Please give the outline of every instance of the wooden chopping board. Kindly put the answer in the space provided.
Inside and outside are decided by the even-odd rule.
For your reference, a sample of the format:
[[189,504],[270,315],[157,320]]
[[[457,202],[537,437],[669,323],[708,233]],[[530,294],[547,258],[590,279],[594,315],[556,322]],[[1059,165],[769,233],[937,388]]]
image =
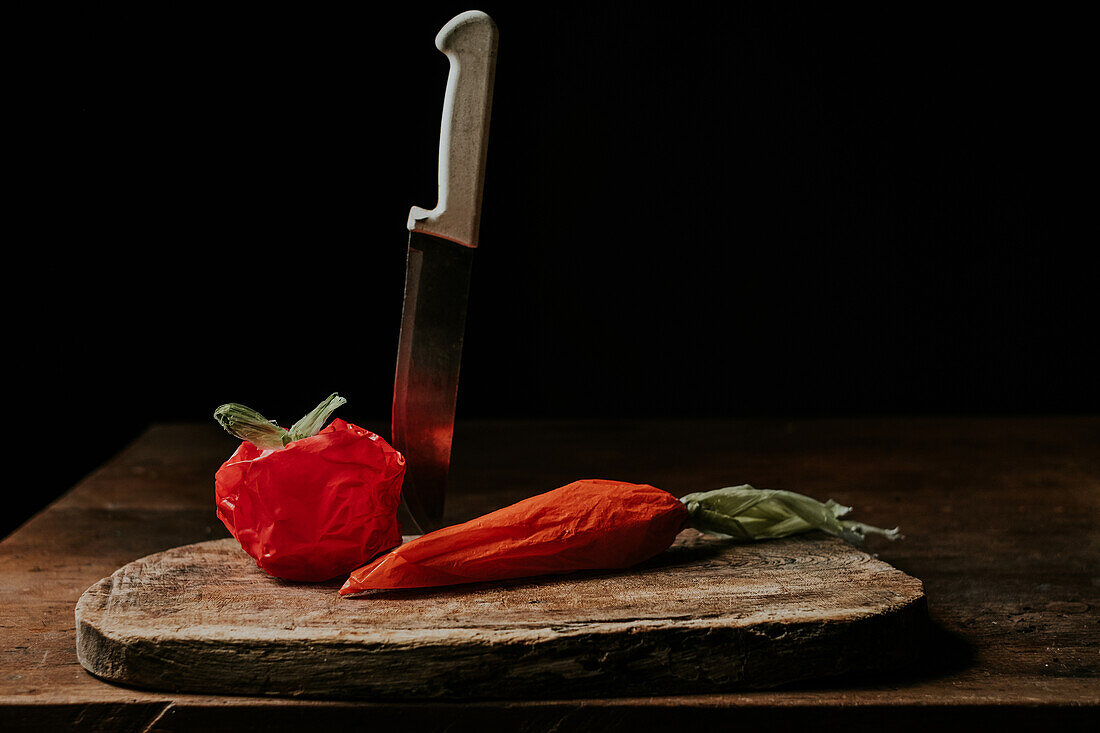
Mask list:
[[914,657],[928,628],[922,582],[837,539],[819,533],[752,544],[739,544],[685,530],[667,552],[629,571],[589,573],[424,590],[379,592],[351,599],[337,596],[340,580],[324,584],[291,583],[267,576],[230,538],[174,548],[130,563],[85,591],[76,608],[78,657],[85,669],[105,680],[148,689],[207,693],[357,699],[579,697],[686,693],[773,686],[798,680],[897,666]]

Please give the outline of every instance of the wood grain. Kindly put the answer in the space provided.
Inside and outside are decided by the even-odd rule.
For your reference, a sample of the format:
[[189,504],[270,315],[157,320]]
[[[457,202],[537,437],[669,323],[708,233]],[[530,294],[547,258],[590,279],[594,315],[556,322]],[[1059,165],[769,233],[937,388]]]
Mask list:
[[587,697],[618,693],[663,694],[766,687],[804,679],[897,666],[916,657],[928,626],[921,582],[838,540],[822,534],[744,545],[684,531],[671,549],[637,569],[413,591],[376,592],[360,598],[339,598],[336,584],[287,583],[264,574],[232,539],[182,546],[126,565],[85,592],[76,608],[78,656],[84,668],[107,680],[151,689],[232,694],[274,694],[357,699]]
[[[651,421],[458,421],[446,519],[454,523],[585,475],[655,484],[677,495],[743,482],[790,489],[854,506],[860,519],[881,526],[902,525],[906,541],[869,545],[885,562],[923,581],[934,632],[922,664],[899,671],[858,674],[775,689],[641,697],[617,693],[599,698],[467,702],[329,701],[139,691],[106,683],[84,671],[77,659],[73,609],[84,589],[131,560],[180,545],[229,536],[213,513],[211,476],[236,445],[213,424],[159,424],[0,544],[0,730],[54,730],[77,726],[97,730],[301,730],[309,726],[399,726],[421,730],[507,730],[590,729],[635,731],[654,726],[766,726],[768,730],[913,730],[971,725],[1007,730],[1084,729],[1100,710],[1100,417],[975,418]],[[356,418],[355,422],[385,435],[386,423]]]

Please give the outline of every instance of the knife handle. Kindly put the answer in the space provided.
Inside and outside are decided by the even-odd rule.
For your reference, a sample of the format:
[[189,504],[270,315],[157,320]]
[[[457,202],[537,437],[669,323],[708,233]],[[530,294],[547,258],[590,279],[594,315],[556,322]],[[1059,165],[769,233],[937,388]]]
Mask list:
[[481,204],[498,39],[497,27],[489,16],[479,11],[467,11],[456,16],[441,29],[435,39],[436,47],[447,56],[450,64],[442,116],[438,165],[438,201],[434,209],[428,210],[414,206],[410,212],[407,229],[447,239],[472,248],[477,246]]

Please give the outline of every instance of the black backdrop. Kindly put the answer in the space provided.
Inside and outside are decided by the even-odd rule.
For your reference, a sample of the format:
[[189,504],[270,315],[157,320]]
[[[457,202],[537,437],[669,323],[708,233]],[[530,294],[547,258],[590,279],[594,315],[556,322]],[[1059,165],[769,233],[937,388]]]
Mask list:
[[[497,19],[501,37],[480,249],[475,263],[459,409],[461,417],[715,417],[908,414],[1066,414],[1098,411],[1094,276],[1082,245],[1092,241],[1066,222],[1086,206],[1081,121],[1093,84],[1083,84],[1084,46],[1076,39],[1080,18],[927,6],[778,8],[771,3],[678,3],[653,11],[632,3],[491,3],[479,5]],[[111,455],[154,420],[206,420],[221,401],[242,401],[288,424],[332,390],[349,397],[344,416],[382,427],[388,415],[402,295],[408,206],[433,206],[440,109],[447,67],[431,40],[461,5],[408,3],[406,9],[232,11],[194,6],[88,10],[36,24],[12,114],[22,129],[11,145],[25,159],[14,204],[30,223],[11,243],[11,329],[25,374],[14,396],[33,398],[31,420],[18,422],[21,457],[43,467],[33,491],[19,490],[7,530]]]

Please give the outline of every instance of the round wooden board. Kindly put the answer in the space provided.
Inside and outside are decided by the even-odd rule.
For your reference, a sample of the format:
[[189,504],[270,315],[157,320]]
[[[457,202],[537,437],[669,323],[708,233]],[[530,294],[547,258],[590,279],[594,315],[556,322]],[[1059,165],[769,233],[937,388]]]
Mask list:
[[85,591],[76,608],[78,657],[85,669],[105,680],[154,690],[353,699],[578,697],[686,693],[773,686],[792,681],[896,666],[913,657],[927,628],[922,582],[839,540],[819,534],[742,545],[686,530],[666,553],[630,571],[590,573],[425,590],[379,592],[349,599],[336,595],[341,581],[313,585],[281,581],[263,573],[231,538],[182,546],[132,562]]

